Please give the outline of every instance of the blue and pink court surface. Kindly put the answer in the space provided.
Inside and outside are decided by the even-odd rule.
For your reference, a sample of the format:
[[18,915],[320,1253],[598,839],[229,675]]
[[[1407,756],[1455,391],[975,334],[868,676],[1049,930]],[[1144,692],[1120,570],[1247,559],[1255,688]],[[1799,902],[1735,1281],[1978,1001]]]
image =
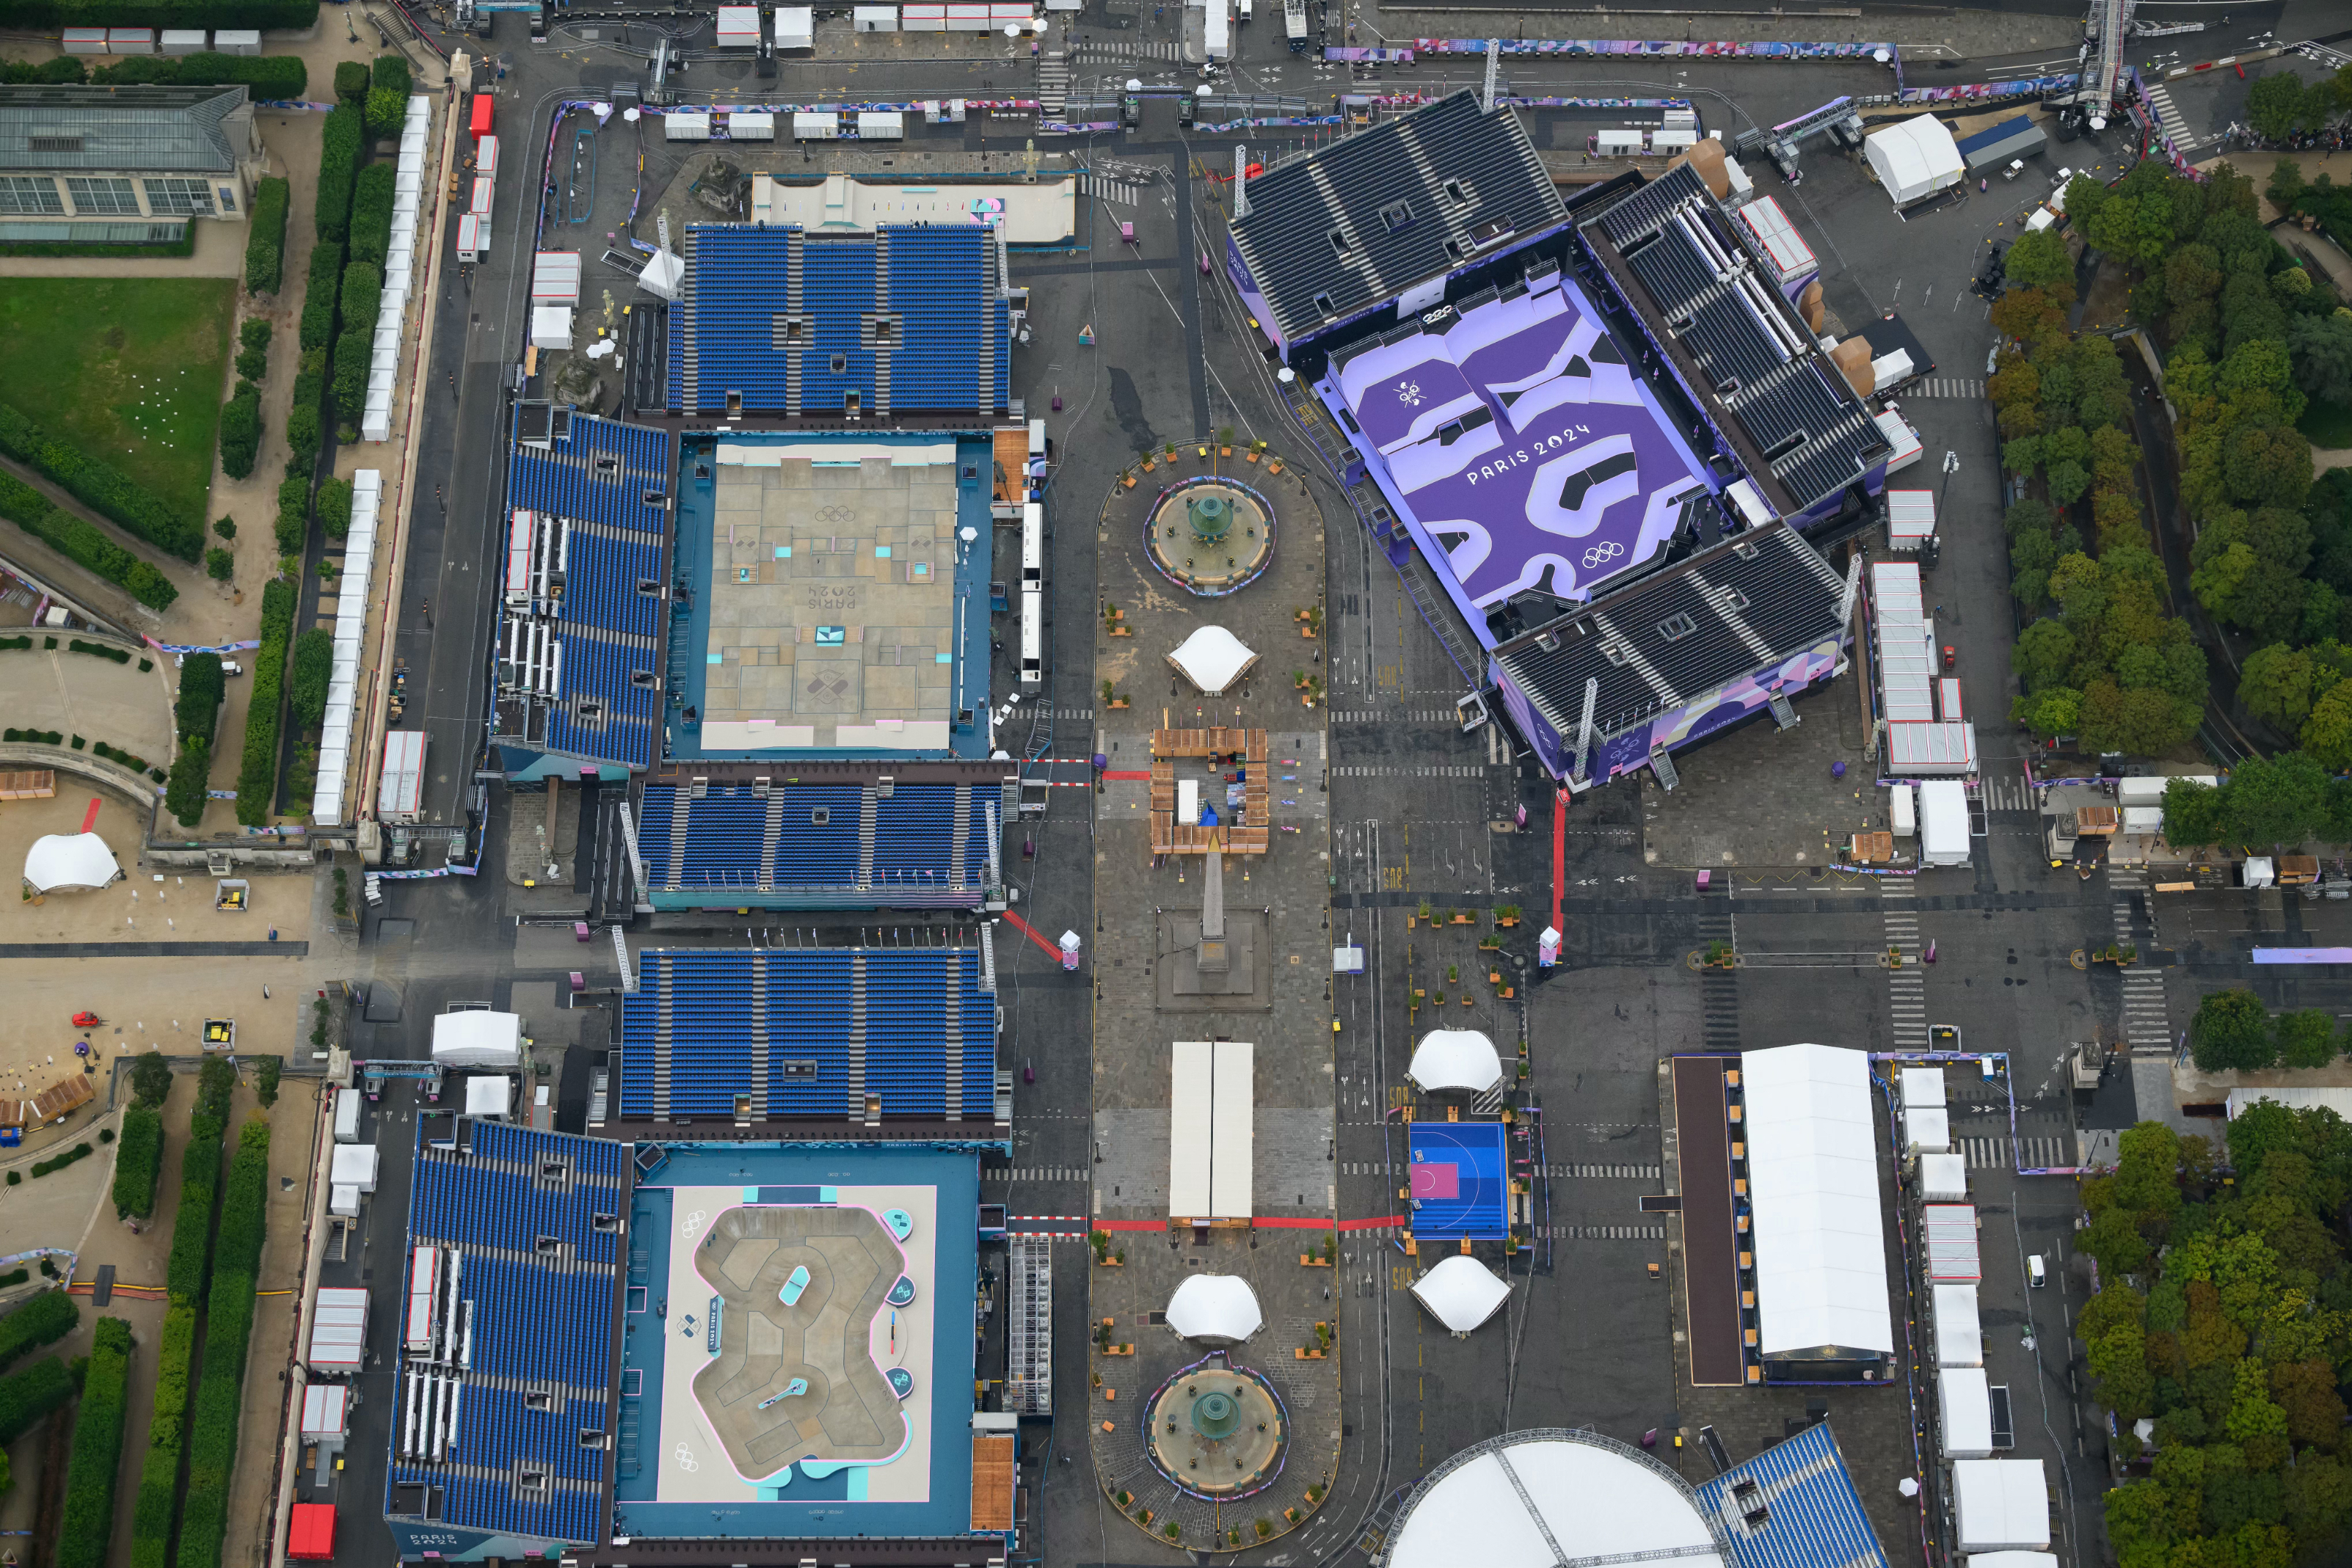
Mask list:
[[1411,1125],[1410,1150],[1411,1230],[1418,1239],[1501,1239],[1508,1233],[1508,1194],[1505,1161],[1505,1129],[1500,1123],[1416,1123]]

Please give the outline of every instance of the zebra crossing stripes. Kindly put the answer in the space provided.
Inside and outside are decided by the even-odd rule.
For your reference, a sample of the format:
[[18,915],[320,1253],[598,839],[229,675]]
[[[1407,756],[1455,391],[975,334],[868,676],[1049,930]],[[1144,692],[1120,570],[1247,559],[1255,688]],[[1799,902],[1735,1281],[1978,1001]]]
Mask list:
[[2033,811],[2037,809],[2032,788],[2023,778],[1985,778],[1980,784],[1981,797],[1988,811],[2001,810]]
[[1375,710],[1334,711],[1328,716],[1330,723],[1391,724],[1399,722],[1442,724],[1459,727],[1462,716],[1456,708],[1405,710],[1402,713],[1391,713]]
[[1335,766],[1330,771],[1337,777],[1481,778],[1487,771],[1485,766],[1444,765],[1441,766],[1390,767],[1365,765]]
[[[2173,1037],[2162,974],[2151,966],[2137,965],[2125,968],[2122,977],[2122,1019],[2127,1042],[2136,1055],[2169,1056]],[[2137,905],[2145,904],[2149,885],[2144,868],[2111,867],[2108,877],[2115,942],[2118,946],[2141,945],[2136,920]],[[2152,946],[2155,934],[2151,917],[2147,935]]]
[[1922,378],[1901,394],[1907,397],[1968,399],[1979,399],[1985,395],[1985,382],[1980,379],[1936,377]]
[[1538,1239],[1567,1239],[1663,1240],[1666,1235],[1663,1226],[1594,1226],[1557,1225],[1534,1227],[1534,1233]]
[[1956,1150],[1963,1155],[1968,1169],[2042,1170],[2073,1167],[2076,1158],[2064,1135],[2042,1135],[2016,1137],[2003,1135],[1962,1137],[1954,1140]]
[[1043,53],[1038,57],[1036,86],[1040,119],[1058,120],[1063,118],[1066,110],[1069,73],[1066,49],[1054,49]]
[[1150,40],[1137,40],[1130,42],[1124,41],[1115,44],[1090,44],[1076,53],[1076,57],[1087,61],[1145,59],[1181,64],[1182,59],[1180,45],[1171,42]]
[[1921,948],[1916,907],[1906,894],[1899,900],[1890,897],[1882,914],[1888,948],[1901,956],[1902,967],[1889,972],[1889,1000],[1892,1040],[1896,1050],[1925,1051],[1929,1045],[1924,980],[1919,966]]
[[2170,140],[2176,150],[2185,152],[2195,148],[2207,139],[2191,131],[2163,84],[2159,82],[2143,83],[2146,99],[2161,131]]
[[1094,196],[1107,203],[1117,205],[1134,206],[1139,200],[1141,187],[1132,183],[1093,173],[1080,175],[1079,191],[1081,194]]
[[1087,1182],[1089,1173],[1083,1168],[1048,1167],[997,1167],[982,1169],[982,1180],[988,1181]]

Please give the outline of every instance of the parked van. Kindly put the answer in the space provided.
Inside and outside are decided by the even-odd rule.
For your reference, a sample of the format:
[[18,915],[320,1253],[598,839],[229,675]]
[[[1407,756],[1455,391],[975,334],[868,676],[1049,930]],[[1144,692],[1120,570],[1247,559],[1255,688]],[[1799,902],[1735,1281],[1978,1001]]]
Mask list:
[[2028,1281],[2030,1288],[2038,1289],[2044,1288],[2047,1282],[2046,1272],[2042,1257],[2036,1254],[2028,1256],[2027,1262]]

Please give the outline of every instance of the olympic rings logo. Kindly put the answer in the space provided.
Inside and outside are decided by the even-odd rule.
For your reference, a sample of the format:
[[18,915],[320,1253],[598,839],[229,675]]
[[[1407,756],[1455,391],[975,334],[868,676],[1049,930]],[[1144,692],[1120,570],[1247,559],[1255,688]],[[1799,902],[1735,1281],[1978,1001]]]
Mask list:
[[1612,540],[1590,548],[1583,553],[1582,563],[1587,569],[1595,568],[1625,553],[1625,546],[1620,541]]

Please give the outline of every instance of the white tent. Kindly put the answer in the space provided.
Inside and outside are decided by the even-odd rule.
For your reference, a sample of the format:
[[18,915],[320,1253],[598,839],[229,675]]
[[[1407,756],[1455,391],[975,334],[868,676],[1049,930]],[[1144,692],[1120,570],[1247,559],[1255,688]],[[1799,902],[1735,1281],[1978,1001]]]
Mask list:
[[1943,1069],[1939,1067],[1907,1067],[1900,1070],[1900,1084],[1903,1107],[1907,1111],[1916,1109],[1944,1109],[1947,1104],[1947,1083]]
[[1976,1553],[1966,1558],[1967,1568],[2058,1568],[2059,1560],[2055,1554],[2045,1552],[2014,1551]]
[[103,888],[124,876],[111,851],[97,833],[86,832],[69,835],[46,835],[35,841],[27,854],[22,880],[37,894]]
[[1950,1148],[1948,1113],[1944,1109],[1906,1109],[1903,1117],[1907,1154],[1916,1155],[1948,1153]]
[[1474,1258],[1457,1254],[1445,1258],[1410,1288],[1416,1300],[1454,1334],[1465,1335],[1493,1316],[1510,1294],[1510,1286]]
[[1980,1366],[1940,1369],[1937,1378],[1943,1458],[1953,1460],[1990,1458],[1992,1452],[1991,1412],[1987,1375]]
[[1423,1092],[1462,1091],[1475,1093],[1491,1090],[1502,1081],[1502,1068],[1496,1048],[1485,1033],[1475,1030],[1437,1030],[1426,1034],[1413,1054],[1407,1075]]
[[1921,115],[1871,134],[1864,140],[1864,156],[1899,209],[1958,183],[1964,174],[1964,162],[1948,130],[1931,115]]
[[1761,1355],[1894,1354],[1868,1062],[1864,1052],[1812,1043],[1744,1052],[1742,1065]]
[[1963,1553],[2046,1551],[2050,1543],[2049,1506],[2044,1462],[2039,1459],[1963,1459],[1953,1464],[1953,1484],[1958,1527],[1958,1548]]
[[469,1010],[438,1015],[434,1020],[432,1060],[443,1068],[512,1068],[520,1066],[520,1020],[518,1014]]
[[375,1145],[337,1144],[332,1152],[330,1177],[331,1185],[357,1186],[360,1191],[372,1194],[375,1188],[379,1166],[379,1152]]
[[1236,1345],[1249,1339],[1263,1324],[1262,1312],[1248,1281],[1234,1275],[1198,1275],[1186,1280],[1171,1298],[1165,1314],[1167,1324],[1184,1338],[1213,1344]]
[[1981,1366],[1982,1358],[1982,1337],[1976,1284],[1972,1283],[1948,1283],[1933,1285],[1934,1330],[1938,1367],[1947,1368]]
[[1255,664],[1258,656],[1229,631],[1217,625],[1204,625],[1198,629],[1167,657],[1169,662],[1207,695],[1220,695]]
[[1965,1202],[1968,1194],[1965,1156],[1957,1153],[1922,1154],[1919,1159],[1918,1183],[1922,1198],[1929,1202]]
[[466,1114],[478,1117],[504,1118],[509,1114],[512,1103],[513,1079],[502,1075],[472,1077],[467,1082]]
[[1639,1450],[1577,1432],[1507,1433],[1459,1451],[1436,1466],[1403,1505],[1384,1551],[1388,1568],[1549,1568],[1565,1560],[1639,1559],[1654,1568],[1716,1568],[1730,1559],[1685,1482]]

